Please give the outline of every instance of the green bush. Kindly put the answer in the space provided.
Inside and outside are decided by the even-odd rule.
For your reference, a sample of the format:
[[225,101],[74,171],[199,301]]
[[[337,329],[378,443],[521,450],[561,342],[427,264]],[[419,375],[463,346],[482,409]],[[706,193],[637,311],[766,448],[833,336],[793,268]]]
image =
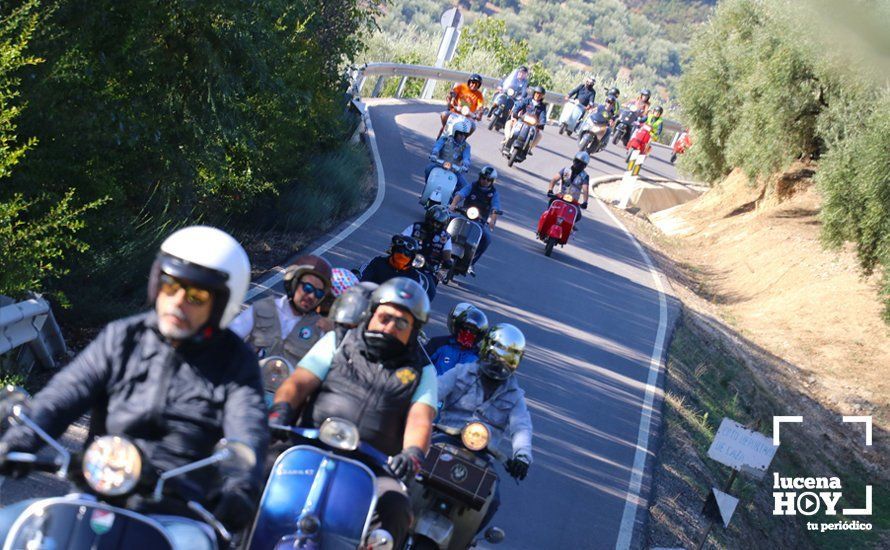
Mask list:
[[[30,147],[26,159],[5,180],[0,195],[7,219],[41,223],[60,240],[50,247],[55,273],[71,272],[56,284],[45,269],[37,285],[69,294],[79,318],[101,320],[132,307],[141,296],[146,270],[160,240],[175,227],[200,222],[240,229],[257,223],[248,215],[257,205],[299,186],[309,195],[328,193],[323,183],[332,165],[318,166],[313,160],[335,150],[354,128],[354,120],[344,116],[344,66],[357,56],[377,14],[378,2],[308,0],[296,3],[283,0],[244,3],[222,0],[145,2],[129,0],[46,0],[24,4],[36,23],[30,25],[29,55],[45,62],[12,67],[28,109],[22,111],[2,98],[0,175]],[[4,21],[30,21],[5,2],[0,7]],[[17,139],[4,121],[16,116],[17,134],[31,139]],[[34,276],[14,276],[19,286],[35,283]],[[3,40],[3,53],[21,42]],[[307,166],[314,166],[322,172],[307,174]]]
[[[79,207],[72,204],[74,192],[68,189],[59,200],[49,200],[44,195],[28,201],[21,193],[0,195],[0,256],[2,263],[0,270],[0,294],[18,298],[27,292],[44,290],[44,284],[67,273],[63,260],[69,252],[84,252],[89,246],[77,236],[84,228],[83,214],[101,205],[103,201],[98,200]],[[40,21],[37,2],[33,0],[12,11],[0,21],[0,180],[13,175],[13,168],[22,161],[26,152],[36,146],[37,140],[33,138],[17,143],[15,118],[21,114],[21,106],[16,105],[20,80],[15,74],[24,67],[36,65],[42,60],[24,53]],[[64,303],[65,296],[57,293],[57,298]]]

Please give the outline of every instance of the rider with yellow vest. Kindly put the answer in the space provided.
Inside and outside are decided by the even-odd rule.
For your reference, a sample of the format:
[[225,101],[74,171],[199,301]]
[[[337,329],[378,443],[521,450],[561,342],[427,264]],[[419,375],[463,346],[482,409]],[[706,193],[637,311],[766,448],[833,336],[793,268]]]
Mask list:
[[323,335],[323,331],[318,325],[321,316],[314,310],[331,290],[332,266],[323,258],[311,254],[300,257],[285,270],[284,278],[285,296],[264,298],[251,305],[234,320],[229,327],[255,349],[260,357],[282,356],[295,366]]

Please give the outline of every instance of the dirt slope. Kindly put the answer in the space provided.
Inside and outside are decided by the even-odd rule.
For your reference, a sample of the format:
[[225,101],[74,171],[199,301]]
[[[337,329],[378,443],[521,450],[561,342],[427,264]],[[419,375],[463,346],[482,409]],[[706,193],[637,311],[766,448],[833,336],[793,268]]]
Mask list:
[[697,274],[699,293],[718,306],[723,319],[749,339],[798,368],[808,393],[828,408],[843,414],[874,414],[876,426],[886,429],[890,420],[890,332],[881,319],[875,279],[863,280],[857,267],[855,255],[849,251],[833,252],[823,250],[819,238],[821,197],[809,178],[813,173],[801,165],[785,175],[775,187],[750,187],[742,173],[733,173],[722,184],[696,200],[652,216],[651,221],[673,235],[677,250]]

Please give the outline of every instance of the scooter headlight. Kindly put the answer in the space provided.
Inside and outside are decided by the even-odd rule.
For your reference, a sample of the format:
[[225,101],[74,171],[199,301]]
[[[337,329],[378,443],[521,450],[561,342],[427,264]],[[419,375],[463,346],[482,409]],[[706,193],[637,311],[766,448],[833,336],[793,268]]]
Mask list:
[[265,391],[274,392],[290,375],[294,369],[287,360],[279,356],[271,356],[260,361],[260,366]]
[[82,469],[83,475],[89,486],[98,493],[109,496],[119,496],[129,493],[136,485],[141,475],[142,461],[140,451],[130,440],[117,436],[102,436],[94,440],[87,449],[82,459]]
[[479,451],[486,448],[490,440],[490,433],[488,428],[482,422],[471,422],[464,427],[461,432],[461,439],[466,448],[472,451]]
[[452,165],[452,163],[450,162],[444,162],[443,164],[443,168],[447,170],[451,169]]
[[475,220],[479,218],[480,216],[480,212],[478,208],[476,207],[471,207],[466,210],[467,218],[471,220]]
[[515,95],[515,90],[512,88],[508,88],[506,94],[507,92],[507,96],[512,97]]
[[571,194],[564,194],[563,196],[563,200],[570,203],[573,202],[574,198]]
[[325,420],[322,424],[319,430],[319,440],[328,445],[339,450],[352,451],[357,449],[360,441],[359,432],[357,426],[348,420],[333,417]]
[[417,254],[414,259],[412,263],[412,265],[415,269],[419,269],[423,268],[426,264],[426,261],[424,256],[420,254]]
[[471,111],[467,105],[465,105],[460,109],[461,115],[465,116],[465,117],[469,115]]

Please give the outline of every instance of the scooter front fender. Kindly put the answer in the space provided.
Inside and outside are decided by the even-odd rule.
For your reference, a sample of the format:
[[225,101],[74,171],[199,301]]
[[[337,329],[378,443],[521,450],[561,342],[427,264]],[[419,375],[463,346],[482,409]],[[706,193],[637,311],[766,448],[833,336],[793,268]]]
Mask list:
[[300,533],[299,521],[302,516],[311,515],[317,519],[320,526],[315,538],[323,548],[357,547],[365,538],[376,503],[375,476],[368,467],[359,461],[307,445],[299,445],[286,450],[276,460],[262,496],[250,539],[250,548],[273,548],[283,538]]
[[548,232],[548,236],[556,239],[562,241],[563,235],[563,229],[561,225],[557,224],[550,225]]

